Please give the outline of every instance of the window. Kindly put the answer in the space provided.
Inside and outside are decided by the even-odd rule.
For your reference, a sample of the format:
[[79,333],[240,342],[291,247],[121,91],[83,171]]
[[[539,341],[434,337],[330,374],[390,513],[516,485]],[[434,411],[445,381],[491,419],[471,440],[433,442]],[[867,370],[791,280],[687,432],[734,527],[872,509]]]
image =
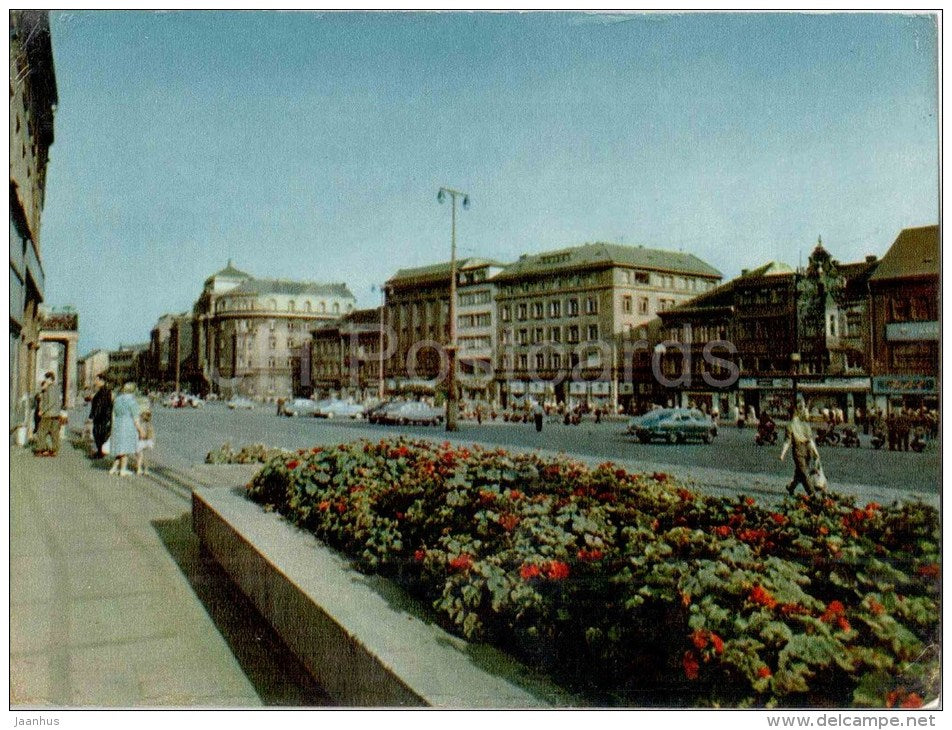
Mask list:
[[528,344],[528,329],[520,329],[518,335],[518,344],[523,345]]
[[519,303],[517,311],[517,317],[520,321],[524,321],[527,317],[527,303]]
[[632,298],[629,294],[622,297],[622,309],[624,313],[629,314],[632,312]]
[[506,322],[510,321],[511,317],[511,309],[510,305],[504,305],[501,309],[501,317],[502,321]]
[[579,313],[579,306],[578,299],[574,298],[568,300],[568,316],[577,316]]
[[549,303],[549,313],[551,318],[561,318],[561,300],[554,300]]
[[648,313],[649,309],[649,299],[646,297],[640,297],[638,305],[638,313],[643,315]]
[[519,368],[524,370],[528,368],[528,358],[527,354],[520,354],[518,357]]
[[593,341],[598,339],[598,325],[594,324],[588,326],[587,332],[589,341]]
[[561,327],[550,327],[550,338],[551,342],[556,343],[561,342],[562,331]]
[[535,354],[535,364],[537,369],[543,369],[545,366],[545,357],[544,353],[540,352]]
[[586,301],[586,314],[596,314],[598,310],[598,304],[596,298],[589,297]]
[[340,310],[340,304],[336,301],[333,305],[333,311],[335,314],[339,314]]
[[542,342],[544,338],[544,329],[541,327],[536,327],[533,332],[532,342],[535,344]]
[[554,369],[558,369],[562,367],[561,358],[561,353],[553,353],[551,356],[551,367]]
[[649,273],[642,271],[636,271],[634,274],[635,283],[640,284],[649,284]]
[[570,356],[570,367],[574,368],[578,366],[580,361],[579,353],[575,352],[571,352],[569,358]]
[[535,319],[540,319],[544,317],[544,304],[541,302],[535,302],[533,305],[533,315]]
[[503,344],[512,344],[512,330],[508,328],[503,329],[501,335]]
[[567,338],[568,342],[573,344],[579,342],[579,327],[576,325],[572,325],[568,327]]

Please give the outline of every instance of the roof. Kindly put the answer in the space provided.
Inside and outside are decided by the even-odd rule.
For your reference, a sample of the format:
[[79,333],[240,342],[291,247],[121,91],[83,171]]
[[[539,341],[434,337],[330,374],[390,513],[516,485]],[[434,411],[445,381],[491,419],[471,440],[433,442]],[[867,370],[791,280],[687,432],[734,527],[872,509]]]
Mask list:
[[939,275],[940,252],[939,247],[939,225],[903,229],[890,248],[880,261],[876,270],[869,278],[870,283],[896,279]]
[[558,250],[523,256],[497,276],[497,280],[510,280],[527,276],[542,275],[550,272],[617,265],[653,270],[697,275],[712,278],[722,278],[721,272],[692,254],[644,247],[598,242]]
[[[451,262],[447,261],[436,264],[420,267],[400,269],[387,281],[391,283],[409,281],[439,281],[443,279],[450,280]],[[507,265],[494,260],[473,257],[457,260],[457,271],[471,270],[489,266],[503,268]]]
[[354,299],[353,295],[345,283],[323,283],[277,279],[248,279],[226,293],[228,296],[248,294],[253,295],[265,295],[270,294],[292,296],[308,295],[323,296],[333,296]]
[[703,310],[709,310],[732,307],[734,300],[734,292],[739,286],[751,284],[768,277],[779,276],[791,276],[796,272],[788,265],[782,262],[771,261],[753,270],[748,271],[733,279],[680,305],[664,312],[659,312],[659,316],[664,318],[673,315],[688,314]]
[[250,275],[234,267],[231,260],[229,260],[226,266],[222,269],[210,276],[206,281],[210,281],[215,278],[246,279],[252,278]]

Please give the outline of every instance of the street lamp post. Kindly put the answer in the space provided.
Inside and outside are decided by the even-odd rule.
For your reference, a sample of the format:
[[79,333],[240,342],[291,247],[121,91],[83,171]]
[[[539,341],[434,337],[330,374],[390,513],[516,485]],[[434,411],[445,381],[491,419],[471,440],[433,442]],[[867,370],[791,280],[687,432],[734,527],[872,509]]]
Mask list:
[[456,306],[457,271],[456,262],[456,208],[457,198],[461,198],[463,208],[468,208],[469,204],[468,194],[442,186],[438,192],[437,199],[441,204],[449,194],[452,202],[451,233],[451,253],[449,307],[448,381],[448,388],[446,418],[446,431],[458,431],[458,403],[456,361],[457,339]]
[[384,320],[386,288],[381,286],[381,302],[379,319],[378,358],[378,398],[382,403],[385,395],[384,372]]

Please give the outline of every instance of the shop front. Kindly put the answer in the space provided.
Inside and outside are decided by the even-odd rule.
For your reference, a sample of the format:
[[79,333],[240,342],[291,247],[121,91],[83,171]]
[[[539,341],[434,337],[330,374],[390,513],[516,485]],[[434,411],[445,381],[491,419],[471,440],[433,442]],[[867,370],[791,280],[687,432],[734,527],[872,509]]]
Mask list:
[[933,410],[938,410],[939,404],[939,389],[938,378],[931,376],[893,375],[873,376],[871,385],[874,404],[877,409],[889,413],[904,408],[918,409],[923,407]]
[[684,408],[696,408],[708,414],[712,414],[716,412],[721,416],[728,414],[737,403],[737,392],[733,390],[702,390],[697,389],[682,391],[680,395],[680,406]]
[[748,409],[752,407],[757,415],[766,413],[774,419],[788,419],[789,409],[793,406],[794,392],[793,378],[739,378],[738,383],[737,399],[736,404],[740,411],[746,413]]
[[870,380],[866,377],[829,377],[814,381],[800,381],[798,389],[811,414],[818,416],[831,411],[841,411],[847,422],[854,423],[857,409],[865,413],[870,406]]

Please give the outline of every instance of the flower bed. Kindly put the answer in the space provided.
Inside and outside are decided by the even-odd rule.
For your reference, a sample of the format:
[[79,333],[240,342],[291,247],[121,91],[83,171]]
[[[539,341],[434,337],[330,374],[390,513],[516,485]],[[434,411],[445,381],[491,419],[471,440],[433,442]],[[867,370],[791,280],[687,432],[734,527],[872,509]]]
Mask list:
[[291,453],[285,450],[266,446],[262,444],[254,444],[242,447],[239,451],[235,452],[229,443],[225,443],[218,449],[213,450],[206,455],[205,463],[218,465],[225,464],[245,464],[264,463],[272,459],[287,455]]
[[939,531],[937,510],[919,503],[857,506],[851,499],[835,495],[787,500],[774,511],[748,497],[716,498],[691,493],[664,474],[632,474],[607,463],[591,470],[575,461],[398,439],[357,443],[273,456],[249,485],[248,496],[353,557],[361,570],[387,575],[430,602],[448,626],[468,638],[492,641],[600,704],[643,706],[918,706],[937,695],[939,666]]

